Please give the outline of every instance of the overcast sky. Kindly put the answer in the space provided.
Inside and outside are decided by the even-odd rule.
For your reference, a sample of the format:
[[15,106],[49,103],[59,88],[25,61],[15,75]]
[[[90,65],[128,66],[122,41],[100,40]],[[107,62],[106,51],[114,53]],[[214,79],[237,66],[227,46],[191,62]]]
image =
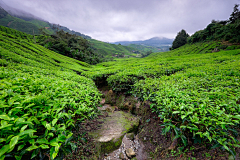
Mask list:
[[234,4],[240,4],[240,0],[2,0],[9,6],[27,11],[52,23],[60,24],[61,25],[90,36],[95,39],[107,42],[110,42],[126,40],[143,40],[155,37],[161,37],[174,38],[181,29],[185,29],[190,34],[194,33],[195,31],[203,29],[210,23],[212,19],[219,20],[224,20],[228,19],[233,10]]

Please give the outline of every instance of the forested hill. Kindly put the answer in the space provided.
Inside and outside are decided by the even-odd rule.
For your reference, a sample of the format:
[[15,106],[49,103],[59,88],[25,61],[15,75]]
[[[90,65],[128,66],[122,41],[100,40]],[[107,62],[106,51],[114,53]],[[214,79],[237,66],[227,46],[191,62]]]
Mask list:
[[[1,1],[0,2],[0,25],[11,28],[30,34],[42,34],[42,32],[46,33],[47,34],[53,34],[58,30],[63,30],[68,33],[77,35],[87,39],[91,39],[91,37],[81,33],[71,30],[68,28],[57,24],[53,24],[46,21],[39,17],[37,17],[33,15],[30,13],[17,9],[8,6]],[[42,31],[41,33],[39,30],[40,28]]]
[[131,57],[135,57],[139,55],[142,56],[139,54],[133,53],[136,49],[126,46],[117,45],[111,44],[106,43],[92,39],[84,39],[83,37],[71,34],[62,30],[56,31],[55,34],[51,35],[45,35],[47,34],[35,36],[20,32],[16,30],[6,27],[0,26],[0,30],[7,33],[17,33],[17,34],[26,36],[32,42],[37,43],[53,51],[58,53],[78,60],[83,61],[89,64],[96,64],[98,63],[107,61],[112,60],[115,58]]
[[[141,51],[138,49],[126,46],[119,46],[94,40],[91,40],[91,37],[75,31],[70,30],[66,27],[55,24],[50,23],[39,19],[25,12],[22,12],[13,8],[6,6],[2,6],[7,9],[0,8],[0,25],[3,26],[14,29],[33,35],[38,35],[36,38],[36,42],[46,47],[47,48],[59,53],[91,64],[95,64],[100,62],[112,60],[116,57],[134,57],[144,55],[146,51]],[[9,11],[15,14],[10,14],[6,11]],[[78,44],[75,43],[80,43],[80,47]],[[69,38],[73,38],[72,40]],[[20,15],[22,16],[15,16]]]

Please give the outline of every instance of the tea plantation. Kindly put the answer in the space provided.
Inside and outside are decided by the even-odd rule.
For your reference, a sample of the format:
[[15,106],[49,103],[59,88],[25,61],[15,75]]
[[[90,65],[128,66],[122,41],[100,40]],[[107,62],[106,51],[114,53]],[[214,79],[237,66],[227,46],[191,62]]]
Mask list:
[[[239,45],[224,47],[220,41],[200,42],[193,44],[188,44],[172,51],[152,54],[145,58],[128,58],[91,65],[56,53],[34,43],[34,37],[24,33],[4,27],[0,27],[0,118],[1,122],[0,129],[0,158],[13,157],[20,159],[27,157],[42,159],[45,154],[49,154],[51,159],[58,158],[74,149],[74,145],[71,141],[73,127],[85,119],[93,119],[97,113],[97,108],[101,95],[93,81],[106,81],[115,93],[123,93],[136,96],[142,101],[151,101],[151,110],[158,115],[161,122],[165,127],[161,134],[172,132],[176,138],[181,140],[180,146],[187,146],[189,139],[197,143],[206,143],[211,142],[213,148],[219,147],[235,156],[235,148],[240,147],[237,139],[239,135],[240,105],[240,52]],[[216,48],[221,50],[218,52],[211,52]]]
[[32,43],[32,36],[11,29],[3,28],[0,34],[0,62],[1,66],[0,71],[0,116],[1,122],[0,129],[0,159],[7,157],[14,157],[17,159],[26,159],[33,158],[42,159],[46,153],[49,153],[52,159],[65,153],[75,145],[70,142],[72,135],[71,131],[75,124],[80,122],[85,119],[94,118],[97,109],[97,105],[101,96],[92,80],[76,74],[85,70],[89,70],[91,66],[86,63],[69,58],[48,50],[41,46]]
[[156,113],[163,124],[161,123],[165,128],[162,133],[173,132],[176,138],[180,138],[183,146],[188,145],[189,139],[195,143],[211,143],[213,148],[219,147],[235,155],[235,147],[239,147],[239,143],[237,139],[239,132],[240,108],[240,51],[239,46],[232,46],[225,50],[218,52],[211,52],[216,48],[222,48],[221,42],[213,42],[197,43],[190,45],[186,45],[170,52],[158,53],[154,53],[147,57],[142,59],[128,59],[98,64],[91,70],[84,73],[87,77],[94,79],[101,79],[105,78],[111,88],[116,92],[126,92],[139,98],[143,101],[150,101],[152,112]]

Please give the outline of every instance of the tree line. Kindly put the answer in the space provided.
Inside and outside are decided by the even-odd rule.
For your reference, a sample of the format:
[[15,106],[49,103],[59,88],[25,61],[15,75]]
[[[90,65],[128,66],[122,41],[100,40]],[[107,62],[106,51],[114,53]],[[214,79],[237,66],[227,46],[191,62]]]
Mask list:
[[178,48],[186,44],[187,43],[194,43],[203,41],[222,40],[227,41],[231,43],[240,43],[240,17],[239,4],[235,4],[235,5],[229,19],[227,20],[222,21],[212,20],[212,22],[204,29],[196,32],[191,36],[189,36],[187,32],[183,29],[179,32],[178,33],[174,40],[171,48],[169,49],[172,50]]

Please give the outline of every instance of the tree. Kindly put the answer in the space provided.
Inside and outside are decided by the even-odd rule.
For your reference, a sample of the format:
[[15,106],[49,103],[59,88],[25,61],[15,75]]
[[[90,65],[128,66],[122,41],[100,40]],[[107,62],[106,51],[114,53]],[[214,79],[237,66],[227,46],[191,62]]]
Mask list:
[[235,4],[232,14],[231,14],[229,19],[230,23],[234,23],[238,20],[240,20],[240,12],[238,8],[239,8],[239,4]]
[[174,41],[173,42],[171,50],[178,48],[186,44],[187,43],[187,39],[189,36],[186,32],[186,31],[182,29],[180,32],[179,31]]

